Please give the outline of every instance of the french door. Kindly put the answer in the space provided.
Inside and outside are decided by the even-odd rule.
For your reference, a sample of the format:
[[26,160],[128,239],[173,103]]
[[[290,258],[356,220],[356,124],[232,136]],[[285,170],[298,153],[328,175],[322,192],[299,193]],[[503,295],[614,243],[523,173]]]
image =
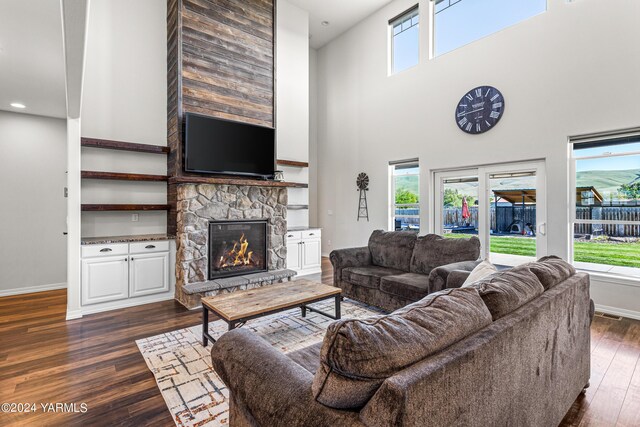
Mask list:
[[481,257],[499,265],[513,266],[536,259],[547,254],[546,223],[546,180],[545,165],[543,161],[521,163],[501,164],[465,169],[442,171],[436,172],[434,181],[436,186],[434,209],[435,232],[448,238],[467,237],[477,234],[482,244]]

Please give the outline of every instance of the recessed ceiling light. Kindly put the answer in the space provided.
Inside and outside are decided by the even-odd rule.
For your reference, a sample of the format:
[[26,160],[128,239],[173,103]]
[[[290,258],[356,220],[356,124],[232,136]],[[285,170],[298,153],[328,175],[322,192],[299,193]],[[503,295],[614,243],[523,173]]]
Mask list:
[[330,22],[325,20],[326,21],[322,21],[321,24],[323,26],[329,26],[330,24]]
[[20,109],[24,109],[27,107],[24,104],[16,102],[10,104],[11,107]]

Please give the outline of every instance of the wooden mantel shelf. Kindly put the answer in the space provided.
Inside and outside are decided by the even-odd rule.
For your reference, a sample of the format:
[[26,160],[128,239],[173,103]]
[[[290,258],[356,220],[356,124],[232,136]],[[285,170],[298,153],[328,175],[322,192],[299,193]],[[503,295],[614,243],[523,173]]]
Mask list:
[[81,178],[85,179],[108,180],[138,181],[155,182],[168,182],[168,176],[164,175],[137,174],[129,173],[104,172],[100,171],[81,171]]
[[278,165],[288,166],[305,168],[310,166],[308,162],[295,161],[293,160],[278,159],[277,162]]
[[169,184],[218,184],[229,185],[248,186],[271,187],[307,188],[308,188],[308,184],[304,183],[286,182],[263,180],[255,180],[251,179],[237,178],[198,176],[185,176],[181,177],[169,177]]
[[163,204],[81,204],[81,211],[95,211],[99,212],[108,211],[165,211],[169,210],[169,205]]
[[166,146],[153,145],[118,141],[98,139],[94,138],[81,138],[81,146],[84,147],[98,148],[116,150],[136,152],[158,154],[167,154],[171,150]]

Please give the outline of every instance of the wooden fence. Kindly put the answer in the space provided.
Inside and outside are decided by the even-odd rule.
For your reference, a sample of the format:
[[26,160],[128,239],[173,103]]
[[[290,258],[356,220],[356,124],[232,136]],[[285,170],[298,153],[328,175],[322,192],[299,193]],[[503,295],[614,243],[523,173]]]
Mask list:
[[[619,221],[640,221],[640,207],[633,207],[616,206],[612,207],[576,207],[576,219]],[[618,237],[640,237],[640,225],[606,224],[575,224],[574,230],[575,234],[585,234],[602,235]]]

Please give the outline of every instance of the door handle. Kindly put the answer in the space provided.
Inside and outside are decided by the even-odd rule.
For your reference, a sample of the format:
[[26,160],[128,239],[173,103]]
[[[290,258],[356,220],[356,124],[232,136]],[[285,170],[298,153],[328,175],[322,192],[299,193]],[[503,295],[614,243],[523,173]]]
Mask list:
[[541,235],[545,236],[546,234],[546,223],[540,223],[538,227],[538,233]]

